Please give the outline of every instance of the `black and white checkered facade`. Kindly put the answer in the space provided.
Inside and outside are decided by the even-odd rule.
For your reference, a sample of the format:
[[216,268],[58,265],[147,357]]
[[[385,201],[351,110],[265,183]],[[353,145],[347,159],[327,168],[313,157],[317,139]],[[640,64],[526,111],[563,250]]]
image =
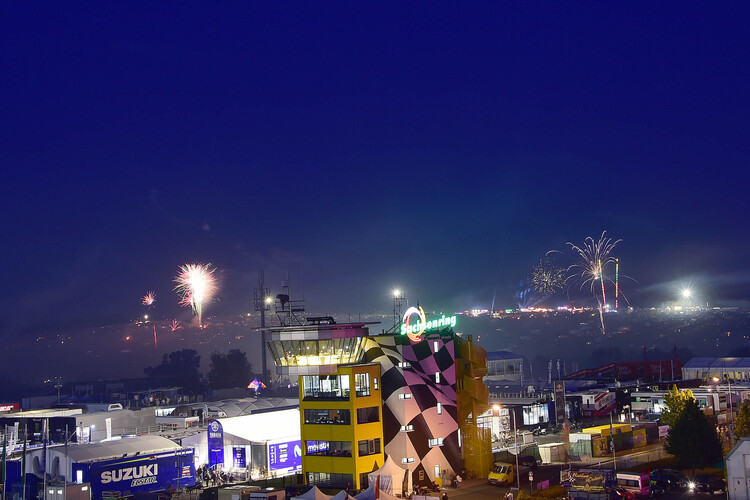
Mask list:
[[385,335],[368,337],[365,346],[365,361],[379,363],[381,367],[381,388],[383,399],[383,427],[386,455],[392,457],[395,462],[411,472],[411,484],[417,484],[433,480],[439,477],[451,477],[460,470],[461,456],[459,445],[459,433],[456,385],[455,338],[451,330],[426,336],[420,343],[413,343],[404,335]]

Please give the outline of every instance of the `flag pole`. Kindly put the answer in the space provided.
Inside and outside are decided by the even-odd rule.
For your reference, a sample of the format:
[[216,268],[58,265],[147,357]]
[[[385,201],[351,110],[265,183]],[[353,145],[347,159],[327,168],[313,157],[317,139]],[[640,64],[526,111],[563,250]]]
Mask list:
[[614,439],[613,424],[612,417],[612,413],[611,411],[609,415],[610,417],[610,436],[611,450],[613,454],[613,464],[615,472],[617,470],[616,453]]
[[66,500],[67,498],[67,488],[68,480],[67,482],[68,474],[68,426],[66,423],[65,429],[65,433],[64,437],[65,441],[65,448],[64,481],[64,488],[63,499]]
[[2,498],[5,500],[6,496],[7,475],[6,460],[6,455],[7,433],[7,424],[5,424],[3,432],[3,443],[2,460],[3,490]]
[[27,423],[24,426],[24,438],[23,449],[21,473],[22,473],[23,497],[21,497],[25,500],[26,496],[26,470],[25,472],[26,464],[27,437]]

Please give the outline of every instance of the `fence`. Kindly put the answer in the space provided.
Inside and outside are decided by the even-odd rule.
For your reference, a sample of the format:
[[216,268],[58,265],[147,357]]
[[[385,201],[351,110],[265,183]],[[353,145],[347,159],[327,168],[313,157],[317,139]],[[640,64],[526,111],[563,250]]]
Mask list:
[[626,470],[634,467],[640,464],[646,463],[670,457],[670,455],[661,448],[657,448],[646,452],[620,456],[616,457],[617,466],[617,470]]

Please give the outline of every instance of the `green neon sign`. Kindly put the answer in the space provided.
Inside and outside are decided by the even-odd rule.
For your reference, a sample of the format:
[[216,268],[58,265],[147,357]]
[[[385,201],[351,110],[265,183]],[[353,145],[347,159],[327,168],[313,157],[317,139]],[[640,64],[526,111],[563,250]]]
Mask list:
[[[424,310],[420,307],[409,307],[405,313],[401,326],[401,335],[407,335],[412,342],[421,342],[423,335],[426,331],[449,327],[454,328],[457,322],[456,316],[447,316],[443,315],[438,319],[426,320]],[[418,316],[417,321],[411,325],[410,321],[411,317],[416,314]]]

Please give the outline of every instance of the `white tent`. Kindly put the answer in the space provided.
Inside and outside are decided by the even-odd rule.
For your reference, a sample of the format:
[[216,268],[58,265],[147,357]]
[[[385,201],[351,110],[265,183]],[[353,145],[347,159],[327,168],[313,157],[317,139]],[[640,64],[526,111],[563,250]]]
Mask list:
[[[374,484],[370,484],[368,488],[359,494],[354,497],[357,500],[375,500],[375,489]],[[377,500],[403,500],[390,494],[380,491],[379,495]]]
[[346,492],[345,490],[341,490],[335,495],[330,499],[332,500],[357,500]]
[[375,484],[379,475],[380,479],[380,493],[387,493],[393,495],[401,495],[402,493],[404,478],[407,471],[398,466],[389,455],[381,468],[368,474],[368,479],[370,484]]
[[301,495],[292,498],[292,500],[331,500],[333,497],[325,494],[318,489],[317,486],[313,486],[311,489]]

